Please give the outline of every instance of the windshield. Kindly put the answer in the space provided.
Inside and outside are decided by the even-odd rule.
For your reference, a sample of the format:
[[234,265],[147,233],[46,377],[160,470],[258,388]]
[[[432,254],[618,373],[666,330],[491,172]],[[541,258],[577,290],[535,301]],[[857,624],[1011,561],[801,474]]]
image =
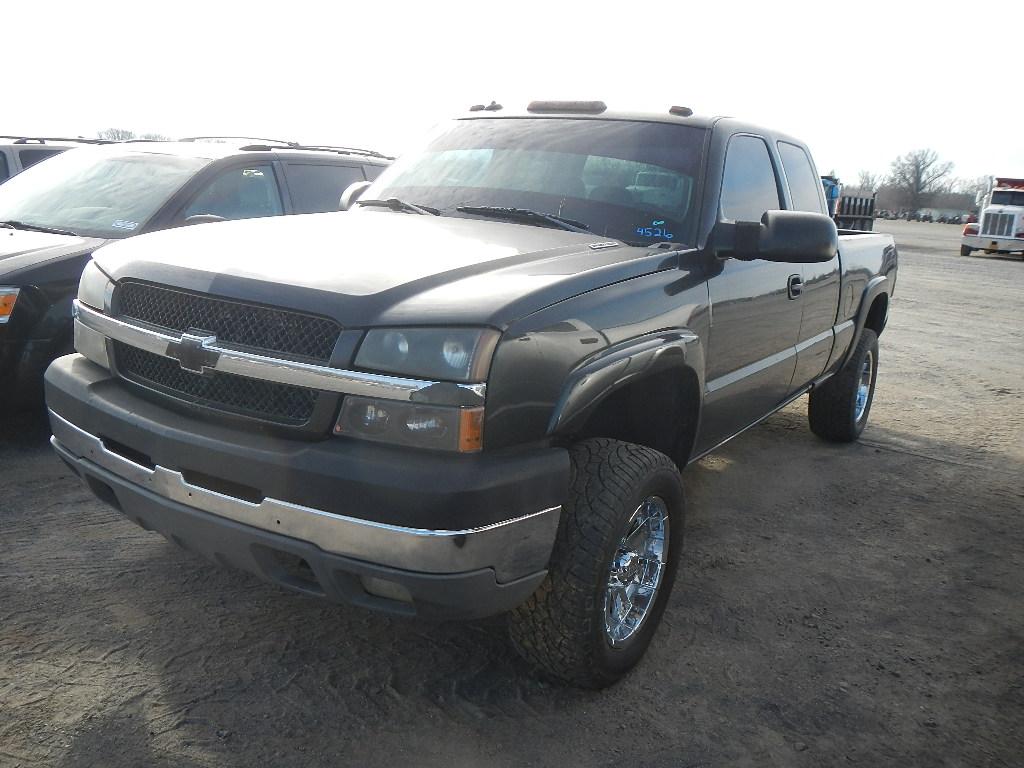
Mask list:
[[33,226],[71,231],[81,235],[109,238],[126,237],[138,232],[168,198],[200,169],[209,163],[210,159],[128,151],[115,148],[83,148],[61,154],[22,172],[0,186],[0,221],[17,221]]
[[994,191],[992,194],[991,204],[993,205],[1024,206],[1024,191]]
[[[549,118],[462,119],[444,127],[421,150],[405,155],[388,168],[366,192],[363,199],[397,198],[406,203],[437,208],[445,216],[478,216],[454,210],[460,207],[492,206],[522,208],[579,222],[595,234],[635,244],[690,242],[696,211],[695,188],[705,129],[665,123],[616,120]],[[544,222],[519,220],[528,225]]]

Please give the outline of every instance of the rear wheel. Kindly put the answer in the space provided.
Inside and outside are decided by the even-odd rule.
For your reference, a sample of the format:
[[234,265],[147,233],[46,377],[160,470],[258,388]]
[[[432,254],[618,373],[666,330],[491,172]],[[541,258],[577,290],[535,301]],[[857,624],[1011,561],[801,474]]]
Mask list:
[[808,415],[811,430],[821,438],[835,442],[852,442],[858,438],[866,425],[873,399],[877,374],[878,348],[878,338],[873,330],[864,328],[855,349],[841,370],[819,387],[812,389],[809,399]]
[[960,256],[970,256],[973,251],[973,249],[965,245],[961,245],[960,252]]
[[551,676],[580,687],[603,688],[627,673],[642,658],[658,625],[674,583],[683,536],[684,502],[679,470],[667,456],[646,447],[607,439],[590,439],[573,446],[570,493],[563,511],[547,577],[531,598],[510,615],[510,633],[515,646],[526,659]]

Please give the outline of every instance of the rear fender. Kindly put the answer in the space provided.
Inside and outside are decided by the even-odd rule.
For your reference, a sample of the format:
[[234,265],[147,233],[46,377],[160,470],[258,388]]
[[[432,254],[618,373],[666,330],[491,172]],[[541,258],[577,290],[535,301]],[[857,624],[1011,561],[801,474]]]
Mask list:
[[853,338],[843,357],[841,366],[845,364],[848,358],[856,347],[866,325],[870,310],[876,298],[882,295],[891,296],[892,282],[888,276],[879,275],[869,281],[863,293],[855,319]]

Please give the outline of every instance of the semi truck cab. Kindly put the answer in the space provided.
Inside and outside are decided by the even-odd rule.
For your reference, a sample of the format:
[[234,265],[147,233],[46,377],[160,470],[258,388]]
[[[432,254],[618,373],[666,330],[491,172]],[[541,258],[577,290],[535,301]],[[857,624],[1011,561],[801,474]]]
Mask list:
[[975,250],[982,250],[986,253],[1024,253],[1024,179],[997,178],[996,183],[983,210],[979,222],[967,224],[964,228],[961,249],[961,256],[968,256]]

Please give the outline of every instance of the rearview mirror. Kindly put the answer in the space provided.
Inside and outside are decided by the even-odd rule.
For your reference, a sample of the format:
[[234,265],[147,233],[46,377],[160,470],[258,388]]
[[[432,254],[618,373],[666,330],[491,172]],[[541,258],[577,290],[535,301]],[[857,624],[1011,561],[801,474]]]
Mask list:
[[721,222],[716,226],[713,240],[715,249],[720,255],[745,260],[759,259],[776,262],[805,263],[828,262],[834,258],[838,250],[838,233],[834,221],[824,214],[796,211],[773,210],[765,212],[760,222]]
[[339,207],[339,211],[348,211],[356,201],[365,191],[370,186],[372,182],[368,181],[356,181],[351,184],[345,189],[340,198]]

